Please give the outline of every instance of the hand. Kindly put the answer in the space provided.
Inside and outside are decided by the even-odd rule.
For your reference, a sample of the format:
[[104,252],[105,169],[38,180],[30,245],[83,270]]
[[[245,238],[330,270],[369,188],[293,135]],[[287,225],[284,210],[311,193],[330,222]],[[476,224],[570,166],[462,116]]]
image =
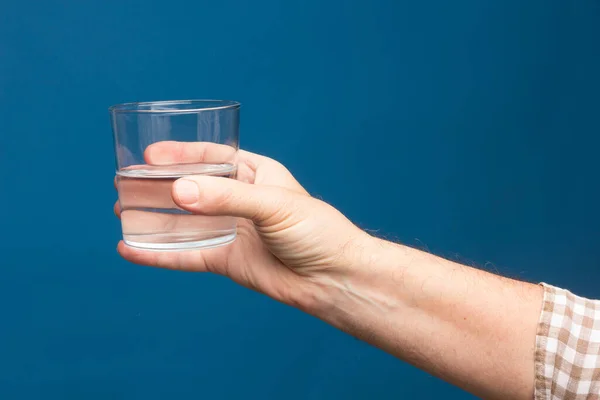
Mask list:
[[[141,250],[119,243],[118,251],[126,259],[137,264],[188,271],[211,272],[228,276],[234,281],[285,303],[303,308],[318,294],[318,286],[330,276],[338,276],[356,264],[357,254],[371,238],[331,206],[310,196],[283,165],[269,158],[240,150],[237,154],[238,171],[237,180],[210,176],[191,176],[177,180],[172,189],[172,199],[177,206],[193,213],[210,216],[230,216],[239,217],[237,238],[231,245],[210,249],[175,252],[161,252]],[[233,156],[231,147],[208,143],[159,142],[148,147],[145,152],[146,162],[151,165],[181,163],[215,162]],[[114,206],[116,214],[120,215],[118,203]]]

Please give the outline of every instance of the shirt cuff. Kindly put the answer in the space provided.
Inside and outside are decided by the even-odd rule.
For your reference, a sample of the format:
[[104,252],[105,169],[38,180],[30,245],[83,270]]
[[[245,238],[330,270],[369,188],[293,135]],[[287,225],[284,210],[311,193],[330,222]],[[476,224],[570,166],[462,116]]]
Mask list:
[[535,364],[535,400],[571,400],[590,399],[591,394],[599,395],[600,388],[600,302],[577,296],[567,290],[561,289],[545,283],[540,283],[544,290],[543,304],[536,335]]

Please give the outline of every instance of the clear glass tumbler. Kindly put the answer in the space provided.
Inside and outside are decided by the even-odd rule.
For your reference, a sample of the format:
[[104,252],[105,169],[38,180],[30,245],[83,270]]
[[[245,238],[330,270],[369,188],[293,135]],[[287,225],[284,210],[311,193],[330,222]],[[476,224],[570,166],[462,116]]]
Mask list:
[[116,182],[119,198],[123,239],[127,245],[152,250],[182,250],[215,247],[233,242],[236,236],[236,219],[232,217],[194,215],[181,209],[173,202],[171,194],[173,182],[182,177],[192,175],[212,175],[235,179],[237,170],[236,158],[239,145],[239,103],[233,101],[211,100],[185,100],[119,104],[109,108],[112,125],[116,158]]

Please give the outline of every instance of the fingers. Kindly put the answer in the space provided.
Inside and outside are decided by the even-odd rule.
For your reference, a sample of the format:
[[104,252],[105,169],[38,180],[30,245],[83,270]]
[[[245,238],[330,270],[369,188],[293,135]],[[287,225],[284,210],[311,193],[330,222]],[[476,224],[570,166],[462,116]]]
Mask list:
[[[129,222],[136,219],[124,217],[122,210],[131,210],[147,208],[175,209],[184,209],[197,214],[206,215],[223,215],[238,216],[252,220],[256,223],[262,223],[283,210],[282,205],[294,192],[306,196],[310,196],[293,177],[286,168],[274,160],[253,153],[239,152],[243,159],[239,161],[238,180],[202,176],[185,178],[180,182],[193,182],[192,188],[198,188],[197,200],[185,201],[180,186],[175,190],[172,185],[172,179],[143,179],[118,177],[116,181],[120,205],[115,205],[114,213],[123,220],[124,226],[130,226]],[[220,163],[236,163],[236,149],[230,146],[213,143],[198,143],[165,141],[155,143],[147,147],[144,154],[148,166],[165,164]],[[153,226],[159,226],[163,223],[152,218],[142,218]],[[241,182],[251,182],[255,185]]]
[[153,165],[163,165],[192,163],[235,164],[241,163],[251,165],[255,170],[260,164],[269,163],[276,164],[276,161],[264,156],[249,152],[237,149],[231,146],[222,144],[207,142],[185,142],[164,141],[151,144],[144,150],[144,158],[147,163]]
[[162,141],[150,145],[145,149],[144,158],[147,163],[153,165],[163,165],[193,163],[234,164],[237,149],[231,146],[221,144],[206,142],[186,142]]
[[192,176],[177,180],[173,186],[172,196],[178,206],[193,213],[205,215],[225,215],[250,219],[257,224],[276,223],[272,218],[278,216],[283,219],[290,203],[292,203],[294,195],[290,192],[280,188],[250,184],[231,179],[209,176]]
[[[120,214],[123,235],[127,238],[130,235],[134,236],[143,233],[151,232],[162,236],[173,237],[173,240],[189,237],[193,237],[197,240],[203,240],[205,235],[208,240],[218,232],[229,232],[235,225],[235,219],[232,217],[220,217],[200,215],[165,213],[160,213],[148,211],[134,210],[123,210]],[[145,240],[151,240],[150,237]]]
[[221,248],[198,250],[179,252],[163,252],[139,249],[125,245],[122,240],[118,245],[117,250],[122,257],[133,263],[146,266],[150,266],[169,269],[199,272],[215,272],[219,273],[221,271],[212,271],[209,263],[214,263],[214,259],[221,259],[227,256],[223,252],[225,248]]
[[283,187],[307,195],[306,190],[299,184],[285,167],[273,159],[253,153],[237,149],[228,145],[206,142],[185,142],[164,141],[151,144],[145,149],[144,156],[146,163],[153,165],[188,164],[198,163],[233,164],[238,165],[237,179],[241,181]]

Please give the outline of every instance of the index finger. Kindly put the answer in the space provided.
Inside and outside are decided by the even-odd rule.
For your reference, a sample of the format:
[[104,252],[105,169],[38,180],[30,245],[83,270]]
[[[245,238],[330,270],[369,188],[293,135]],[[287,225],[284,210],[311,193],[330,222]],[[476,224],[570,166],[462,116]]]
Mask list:
[[247,182],[255,182],[265,184],[285,187],[303,193],[307,193],[285,167],[276,161],[268,157],[238,149],[229,145],[210,142],[189,142],[163,141],[151,144],[144,150],[144,158],[146,163],[152,165],[192,164],[196,163],[219,164],[232,164],[238,166],[236,179]]
[[230,164],[234,163],[237,149],[231,146],[222,144],[207,142],[185,142],[164,141],[151,144],[144,150],[144,158],[147,163],[153,165],[163,165],[193,163]]
[[243,150],[239,150],[235,147],[228,145],[210,142],[190,142],[162,141],[151,144],[144,150],[144,158],[146,163],[154,165],[163,165],[193,163],[221,163],[249,162],[256,165],[271,161],[271,159],[265,156]]

